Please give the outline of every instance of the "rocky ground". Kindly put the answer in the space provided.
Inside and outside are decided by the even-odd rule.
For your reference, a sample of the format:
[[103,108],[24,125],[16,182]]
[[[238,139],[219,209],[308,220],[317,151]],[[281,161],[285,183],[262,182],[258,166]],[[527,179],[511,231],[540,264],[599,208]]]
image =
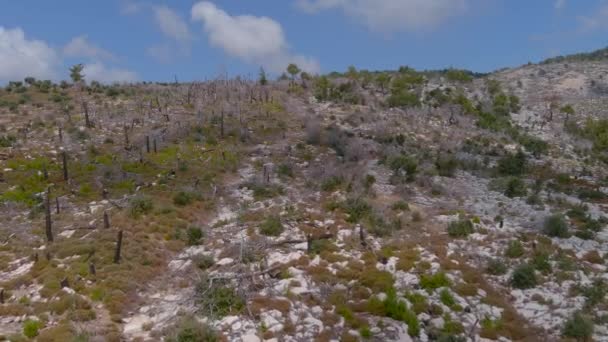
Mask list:
[[[490,341],[607,340],[605,203],[607,199],[601,132],[595,135],[587,122],[603,118],[603,63],[530,65],[471,80],[424,73],[424,85],[409,81],[421,104],[389,106],[391,93],[357,79],[331,81],[352,84],[330,100],[318,95],[318,81],[281,81],[262,86],[253,82],[237,80],[178,85],[137,85],[100,88],[58,87],[48,95],[32,86],[0,93],[8,101],[27,100],[1,111],[0,190],[2,216],[0,223],[0,333],[6,340],[77,341],[217,341]],[[507,94],[508,113],[500,117],[502,94]],[[393,74],[393,83],[412,76],[404,70]],[[566,119],[564,105],[571,104],[574,112]],[[498,81],[499,89],[493,92],[489,79]],[[430,92],[440,88],[445,98]]]

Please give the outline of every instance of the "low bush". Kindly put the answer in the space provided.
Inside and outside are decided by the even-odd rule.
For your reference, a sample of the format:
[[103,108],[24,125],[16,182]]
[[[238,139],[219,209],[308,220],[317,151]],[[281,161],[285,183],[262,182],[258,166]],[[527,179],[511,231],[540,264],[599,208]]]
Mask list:
[[271,216],[266,219],[260,226],[260,234],[267,236],[278,236],[282,233],[284,229],[280,219],[278,216]]
[[574,339],[578,341],[589,341],[592,337],[594,330],[594,324],[592,320],[580,312],[575,312],[570,319],[567,320],[564,326],[561,334],[565,337]]
[[534,267],[528,264],[522,264],[516,268],[511,276],[510,281],[511,286],[518,289],[527,289],[535,287],[537,285],[537,281]]
[[474,227],[471,221],[467,219],[463,220],[454,221],[450,222],[447,229],[448,233],[451,237],[459,238],[466,237],[474,232]]
[[554,237],[565,238],[569,237],[568,224],[565,219],[563,215],[559,214],[555,214],[546,218],[543,225],[543,231],[547,236]]

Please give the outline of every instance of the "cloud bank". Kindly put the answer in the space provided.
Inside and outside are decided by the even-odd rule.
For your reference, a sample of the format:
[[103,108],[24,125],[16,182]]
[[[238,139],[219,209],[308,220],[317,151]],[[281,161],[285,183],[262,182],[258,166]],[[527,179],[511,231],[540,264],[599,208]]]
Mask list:
[[228,55],[239,59],[247,63],[261,65],[273,72],[283,72],[289,63],[296,63],[302,69],[309,72],[316,73],[320,71],[319,63],[313,58],[291,53],[282,25],[271,18],[246,15],[232,16],[209,1],[203,1],[194,5],[191,11],[192,19],[201,23],[211,45],[221,49]]

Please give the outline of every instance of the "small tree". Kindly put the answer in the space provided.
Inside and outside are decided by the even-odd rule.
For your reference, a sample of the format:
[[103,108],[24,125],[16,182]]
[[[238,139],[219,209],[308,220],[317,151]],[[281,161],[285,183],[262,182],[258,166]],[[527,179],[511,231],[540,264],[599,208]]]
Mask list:
[[84,68],[83,64],[77,64],[69,68],[70,72],[70,77],[75,84],[82,82],[84,80],[84,76],[82,72]]
[[567,123],[569,119],[569,117],[574,115],[575,113],[575,111],[573,107],[569,104],[567,104],[560,109],[561,112],[565,114],[565,119],[564,123]]
[[375,81],[377,85],[380,89],[383,94],[384,94],[389,85],[391,80],[391,76],[387,73],[381,73],[376,77]]
[[300,68],[295,64],[292,63],[288,65],[287,70],[287,71],[291,76],[292,81],[295,81],[296,76],[301,72]]
[[267,76],[265,71],[263,67],[260,67],[259,78],[259,84],[263,86],[268,84]]

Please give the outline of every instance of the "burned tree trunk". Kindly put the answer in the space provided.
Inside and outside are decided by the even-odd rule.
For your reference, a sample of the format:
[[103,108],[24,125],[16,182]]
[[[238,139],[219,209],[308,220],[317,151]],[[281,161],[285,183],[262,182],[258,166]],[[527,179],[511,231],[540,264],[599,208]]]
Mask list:
[[54,198],[57,200],[55,200],[56,208],[56,214],[59,214],[60,212],[59,197]]
[[89,265],[89,271],[90,275],[96,275],[96,271],[95,264],[92,262],[90,262]]
[[153,152],[156,153],[157,153],[157,142],[155,138],[153,141]]
[[121,229],[118,233],[117,240],[116,248],[115,251],[114,258],[113,262],[116,264],[120,263],[121,254],[122,242],[123,236],[123,232]]
[[52,223],[50,204],[50,188],[47,188],[45,202],[45,229],[47,240],[49,243],[53,242]]
[[103,217],[104,225],[104,229],[106,229],[110,228],[109,216],[108,215],[107,211],[104,211]]
[[85,102],[83,101],[82,105],[85,117],[85,125],[87,128],[91,128],[91,124],[89,114],[89,110],[87,102]]
[[129,143],[130,145],[128,131],[128,126],[126,125],[124,125],[123,130],[124,131],[124,135],[125,149],[129,150]]
[[63,151],[62,154],[63,173],[63,175],[64,181],[68,181],[68,170],[67,155],[66,151]]
[[148,136],[146,136],[146,152],[149,153],[150,153],[150,137]]
[[224,136],[224,111],[221,112],[220,125],[220,136],[223,140]]

